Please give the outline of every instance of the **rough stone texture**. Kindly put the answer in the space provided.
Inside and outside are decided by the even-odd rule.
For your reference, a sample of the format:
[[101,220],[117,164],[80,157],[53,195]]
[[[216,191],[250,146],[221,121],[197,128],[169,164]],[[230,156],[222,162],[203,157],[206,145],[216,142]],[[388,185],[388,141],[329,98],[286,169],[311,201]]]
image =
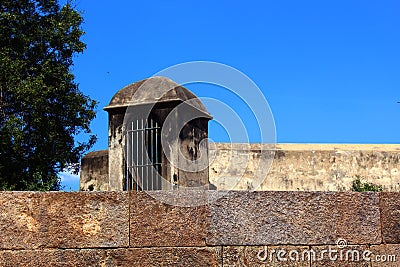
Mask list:
[[123,134],[123,126],[124,116],[125,110],[116,109],[116,110],[113,109],[109,111],[108,128],[108,147],[109,163],[108,168],[109,182],[109,186],[108,190],[113,191],[120,191],[124,189],[125,166],[124,153],[124,145],[126,142],[125,138]]
[[138,81],[127,86],[118,91],[113,97],[110,102],[109,105],[104,108],[107,111],[111,109],[116,108],[153,103],[194,100],[191,103],[194,107],[205,114],[209,114],[209,113],[203,103],[189,90],[166,77],[155,76],[150,78]]
[[370,249],[373,253],[371,257],[373,261],[372,262],[372,267],[398,267],[400,264],[400,244],[389,244],[385,245],[383,244],[381,245],[373,245]]
[[10,267],[23,266],[104,266],[110,267],[113,266],[126,267],[155,266],[222,266],[221,252],[221,248],[191,248],[163,248],[121,249],[82,249],[84,250],[72,249],[61,250],[55,249],[33,250],[9,251],[0,251],[0,266]]
[[[203,186],[208,188],[209,178],[207,142],[208,134],[208,123],[209,119],[199,118],[190,121],[184,125],[179,125],[182,122],[172,122],[178,125],[176,130],[176,134],[179,138],[178,145],[172,152],[178,155],[179,168],[178,171],[178,179],[177,183],[179,186],[190,187],[198,187]],[[190,108],[185,107],[181,112],[179,119],[179,121],[185,122],[194,117],[196,118],[195,112],[185,111]],[[190,118],[184,118],[185,114]]]
[[[368,246],[364,245],[349,245],[345,247],[341,248],[334,245],[328,246],[312,246],[310,250],[315,251],[315,256],[311,260],[311,267],[340,267],[344,266],[349,267],[371,267],[371,261],[368,260],[368,258],[364,259],[363,254],[366,251],[370,250]],[[329,255],[329,251],[331,251],[331,256]]]
[[[158,191],[152,194],[163,201],[180,200],[180,204],[192,204],[201,201],[210,200],[209,206],[193,207],[183,207],[164,204],[142,192],[85,192],[73,193],[51,192],[44,193],[24,192],[0,192],[0,266],[220,266],[395,266],[399,266],[400,256],[400,244],[398,238],[398,221],[400,193],[272,192],[226,192]],[[340,250],[336,244],[337,238],[346,239],[349,245],[343,249],[343,259],[320,261],[322,251],[330,248]],[[359,251],[360,255],[368,248],[371,252],[371,262],[344,260],[348,249]],[[302,253],[306,250],[315,251],[317,260],[310,260],[307,256],[298,260],[279,260],[278,255],[282,249],[285,253],[280,255],[285,258],[297,256],[290,251]],[[221,199],[216,198],[222,193],[226,193]],[[396,242],[396,244],[381,244],[385,242]]]
[[[219,190],[225,190],[232,189],[229,183],[224,183],[224,179],[240,181],[233,189],[238,190],[244,190],[251,189],[264,191],[269,190],[296,191],[349,191],[353,180],[358,176],[364,177],[367,181],[382,185],[385,191],[400,191],[400,145],[392,144],[379,145],[371,144],[292,144],[277,144],[275,150],[275,157],[268,175],[259,187],[253,187],[253,181],[259,162],[261,144],[251,144],[247,157],[241,156],[243,159],[237,164],[231,164],[232,158],[237,159],[240,152],[236,150],[231,152],[231,144],[221,143],[215,143],[209,147],[210,154],[216,157],[210,156],[210,182],[216,185]],[[268,167],[268,158],[266,163],[260,164],[264,169]]]
[[14,249],[59,248],[118,247],[128,246],[129,232],[128,193],[118,192],[86,193],[36,192],[2,192],[0,196],[0,249]]
[[381,218],[383,241],[385,243],[391,243],[393,244],[400,243],[400,199],[399,194],[395,193],[383,192],[385,193],[380,193],[380,204]]
[[[382,239],[381,235],[378,193],[344,193],[322,192],[228,192],[225,196],[210,204],[210,210],[209,225],[207,229],[207,245],[276,245],[283,244],[304,245],[335,244],[337,239],[343,238],[352,244],[380,244]],[[212,194],[220,194],[219,191]]]
[[137,267],[144,266],[180,266],[184,267],[191,266],[222,266],[221,252],[221,248],[217,247],[189,248],[181,248],[143,248],[125,249],[108,251],[107,258],[108,266],[114,266],[129,267],[133,266]]
[[[151,197],[143,192],[131,192],[130,199],[130,246],[134,247],[191,246],[205,246],[206,230],[207,206],[187,207],[174,206],[162,203],[158,200]],[[177,193],[177,191],[167,192],[160,191],[152,193],[159,199],[163,199],[169,194]],[[184,192],[180,192],[180,196],[183,197]]]
[[[237,266],[260,267],[267,267],[272,266],[281,267],[310,267],[310,261],[307,257],[303,262],[301,256],[297,259],[295,255],[290,253],[293,251],[298,251],[299,255],[301,255],[301,251],[308,249],[308,247],[302,246],[282,246],[278,247],[274,246],[228,246],[222,248],[223,266]],[[278,258],[278,253],[280,253]]]
[[0,251],[0,266],[9,267],[16,267],[47,266],[58,266],[62,267],[73,266],[111,266],[105,262],[106,257],[105,250],[93,249],[80,250],[76,249],[58,250],[60,249],[46,249],[42,250],[32,250],[10,251]]
[[108,150],[101,150],[86,154],[81,160],[80,181],[80,190],[85,191],[107,191],[109,183],[108,174]]

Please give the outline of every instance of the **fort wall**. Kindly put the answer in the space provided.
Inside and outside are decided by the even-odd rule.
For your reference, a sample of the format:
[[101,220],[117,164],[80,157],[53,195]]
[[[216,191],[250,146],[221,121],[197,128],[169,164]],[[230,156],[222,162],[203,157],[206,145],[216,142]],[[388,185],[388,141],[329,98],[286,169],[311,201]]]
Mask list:
[[230,144],[216,143],[215,148],[210,148],[210,153],[215,153],[215,158],[210,164],[210,182],[216,185],[219,190],[229,189],[240,190],[250,190],[311,191],[349,191],[354,180],[359,177],[369,182],[381,185],[385,191],[398,191],[400,187],[400,145],[394,144],[277,144],[275,148],[275,155],[268,173],[259,187],[252,187],[252,180],[257,169],[265,167],[260,163],[261,144],[251,144],[248,154],[247,164],[243,163],[244,168],[243,177],[236,179],[237,183],[233,186],[225,182],[221,176],[234,177],[238,170],[236,165],[229,164],[231,158],[244,151],[232,150]]
[[[0,192],[0,266],[372,266],[399,266],[393,260],[400,261],[400,193],[314,192],[273,192],[269,191],[255,192],[238,191],[234,192],[209,191],[202,195],[210,201],[208,205],[196,207],[180,207],[164,204],[142,192],[76,192],[72,193],[54,192]],[[367,251],[369,261],[363,258],[357,261],[345,258],[332,260],[326,255],[321,257],[321,252],[328,249],[363,253]],[[297,260],[289,258],[289,254],[277,256],[276,251],[295,251],[315,251],[318,256]],[[379,263],[374,256],[385,256],[387,260]],[[160,197],[168,192],[158,191]],[[187,190],[187,198],[192,193]]]
[[[231,150],[231,145],[226,143],[215,143],[215,146],[210,146],[209,150],[210,158],[209,176],[210,182],[216,186],[218,190],[301,191],[349,191],[353,180],[359,177],[376,184],[382,185],[385,191],[400,191],[400,144],[276,144],[275,153],[272,165],[260,186],[253,186],[253,178],[260,163],[261,144],[251,144],[249,151]],[[107,150],[88,153],[82,160],[80,188],[85,191],[108,191],[108,154]],[[239,164],[230,164],[232,157],[245,153],[246,162]],[[227,181],[230,179],[236,181],[233,185]],[[237,178],[238,173],[244,174]]]

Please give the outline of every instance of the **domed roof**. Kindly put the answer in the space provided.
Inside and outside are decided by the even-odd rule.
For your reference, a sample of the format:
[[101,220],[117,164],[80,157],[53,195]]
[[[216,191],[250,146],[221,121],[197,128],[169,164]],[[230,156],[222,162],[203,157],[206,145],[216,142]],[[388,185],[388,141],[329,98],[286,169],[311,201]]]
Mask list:
[[184,87],[165,77],[157,76],[135,82],[119,90],[112,98],[108,106],[105,107],[104,110],[109,110],[114,108],[118,108],[138,105],[160,103],[175,101],[179,101],[184,102],[190,99],[190,104],[207,115],[211,116],[201,101],[194,94]]

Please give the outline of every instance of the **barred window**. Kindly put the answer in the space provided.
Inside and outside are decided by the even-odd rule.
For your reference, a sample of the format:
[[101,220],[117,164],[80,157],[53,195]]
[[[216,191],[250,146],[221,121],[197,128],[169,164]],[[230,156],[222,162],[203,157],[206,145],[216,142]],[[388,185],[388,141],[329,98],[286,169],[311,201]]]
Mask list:
[[126,148],[126,173],[125,186],[126,190],[134,190],[138,191],[147,190],[162,190],[160,173],[161,171],[161,128],[159,123],[151,116],[147,119],[139,118],[135,118],[127,125]]

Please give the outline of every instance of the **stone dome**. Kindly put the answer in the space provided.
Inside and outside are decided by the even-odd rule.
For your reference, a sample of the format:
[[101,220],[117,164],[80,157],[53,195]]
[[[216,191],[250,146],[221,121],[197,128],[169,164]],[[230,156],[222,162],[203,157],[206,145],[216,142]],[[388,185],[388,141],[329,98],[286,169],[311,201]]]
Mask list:
[[112,98],[109,104],[103,109],[107,111],[116,108],[124,108],[130,106],[149,104],[172,102],[176,101],[183,102],[190,100],[190,104],[210,118],[212,117],[203,104],[200,99],[187,89],[171,80],[165,77],[156,76],[138,81],[127,86],[118,91]]

